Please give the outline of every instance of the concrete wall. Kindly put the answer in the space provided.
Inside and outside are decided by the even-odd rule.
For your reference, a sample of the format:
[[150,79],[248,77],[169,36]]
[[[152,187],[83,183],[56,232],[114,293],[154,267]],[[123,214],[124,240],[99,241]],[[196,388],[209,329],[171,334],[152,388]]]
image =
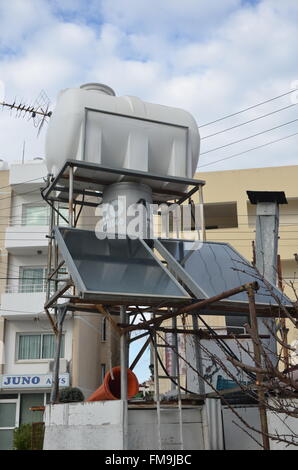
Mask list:
[[[48,174],[47,170],[44,160],[30,160],[32,161],[27,161],[23,164],[18,163],[14,163],[10,165],[10,184],[15,185],[19,192],[22,192],[25,184],[27,189],[31,183],[33,185],[35,185],[43,183],[43,178]],[[30,183],[25,182],[30,180]]]
[[[44,449],[49,450],[118,450],[123,449],[123,436],[122,423],[123,409],[121,400],[113,401],[51,405],[46,407],[45,419],[46,427]],[[262,442],[260,428],[259,411],[256,405],[234,405],[233,408],[240,418],[227,406],[220,406],[219,400],[210,399],[202,406],[183,406],[183,430],[184,450],[262,450]],[[128,408],[128,450],[158,450],[158,443],[157,413],[155,408],[135,405]],[[161,413],[162,450],[179,450],[179,444],[180,438],[178,413],[177,409],[163,407]],[[267,411],[269,433],[288,434],[293,431],[294,436],[298,434],[297,418],[281,415],[277,416]],[[271,440],[270,445],[271,450],[297,449],[297,445],[286,447],[285,443]],[[298,399],[291,403],[292,408],[297,408]],[[246,422],[257,431],[247,428],[242,420]]]
[[[268,429],[270,434],[274,435],[278,432],[279,436],[286,435],[293,435],[293,439],[296,441],[296,445],[288,445],[284,442],[279,442],[276,440],[270,439],[270,450],[297,450],[298,438],[297,440],[298,432],[298,422],[297,415],[298,403],[298,399],[294,400],[282,400],[284,407],[291,411],[296,410],[296,417],[283,414],[278,414],[267,411]],[[286,440],[290,441],[292,437],[287,437]],[[277,406],[269,402],[273,407]]]
[[[239,418],[227,407],[223,407],[222,412],[223,416],[225,448],[227,450],[262,450],[262,439],[261,434],[245,427]],[[298,426],[298,419],[281,413],[276,414],[267,409],[268,431],[270,435],[281,436],[285,434],[289,436],[286,440],[290,440],[292,434],[297,444]],[[259,415],[259,410],[257,406],[235,406],[235,411],[251,426],[259,430],[261,429]],[[297,450],[297,445],[291,445],[287,446],[287,444],[270,438],[270,450]],[[298,407],[298,400],[284,400],[284,407],[292,410]],[[269,401],[269,406],[277,407]],[[240,425],[245,431],[239,428]],[[233,421],[238,423],[234,425]],[[258,446],[257,442],[261,443]],[[252,437],[247,434],[248,432]]]
[[44,450],[123,450],[122,411],[122,402],[115,399],[115,401],[80,403],[68,404],[50,405],[46,407],[45,418],[45,427]]
[[[121,400],[114,401],[68,404],[50,405],[46,407],[45,418],[45,431],[44,450],[110,450],[123,449],[123,441],[122,418],[123,412]],[[128,450],[158,450],[157,425],[157,416],[156,409],[148,409],[137,408],[128,410]],[[190,407],[183,410],[183,422],[184,446],[186,450],[204,449],[202,415],[200,407]],[[162,411],[162,423],[161,428],[163,449],[178,449],[179,433],[178,410],[169,409]]]
[[[0,240],[0,295],[5,291],[7,271],[7,267],[8,259],[7,253],[4,247],[5,243],[4,241],[6,228],[9,222],[10,209],[11,201],[11,189],[9,185],[9,170],[0,171],[0,187],[2,188],[0,192],[0,201],[1,225],[0,233],[1,231]],[[4,345],[5,325],[5,321],[2,316],[2,312],[0,310],[0,374],[4,373],[3,372],[3,366],[2,362],[4,361]]]
[[[224,434],[225,450],[262,450],[262,440],[261,435],[257,432],[247,428],[231,409],[223,406],[222,411]],[[257,406],[234,406],[233,407],[239,416],[251,426],[260,431],[259,410]],[[250,437],[247,433],[248,432],[253,437]],[[258,441],[260,445],[257,444]]]
[[[158,449],[157,414],[156,409],[129,409],[128,414],[128,446],[129,450],[146,450]],[[205,449],[203,431],[203,424],[201,407],[192,407],[190,408],[183,408],[182,414],[183,418],[183,432],[184,450],[201,450]],[[161,429],[162,449],[167,450],[179,450],[180,435],[179,428],[179,416],[177,410],[169,409],[162,409],[161,414]]]
[[9,223],[11,200],[11,187],[7,185],[9,185],[9,171],[0,171],[0,187],[2,188],[0,192],[0,204],[1,222],[1,226],[0,233],[1,231],[0,242],[0,273],[1,271],[0,280],[0,294],[5,291],[7,270],[7,253],[5,249],[5,236],[6,228]]

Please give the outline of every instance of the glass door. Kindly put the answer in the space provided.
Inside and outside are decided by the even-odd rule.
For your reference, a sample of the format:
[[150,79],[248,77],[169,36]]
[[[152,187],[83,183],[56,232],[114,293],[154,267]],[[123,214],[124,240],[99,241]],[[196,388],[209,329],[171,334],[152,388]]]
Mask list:
[[16,426],[16,418],[17,404],[17,400],[0,400],[0,450],[9,450],[13,448],[13,431]]

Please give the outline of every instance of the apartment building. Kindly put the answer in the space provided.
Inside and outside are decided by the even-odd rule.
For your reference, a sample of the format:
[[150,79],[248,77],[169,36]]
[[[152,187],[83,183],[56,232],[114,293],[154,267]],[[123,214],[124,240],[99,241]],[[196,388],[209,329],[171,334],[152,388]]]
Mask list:
[[[40,191],[47,173],[46,166],[41,158],[22,164],[11,164],[9,169],[0,169],[0,213],[1,217],[0,258],[1,267],[0,292],[1,296],[0,325],[0,364],[0,449],[12,449],[13,429],[24,423],[42,421],[42,412],[29,410],[33,407],[43,405],[49,401],[51,387],[53,362],[55,347],[55,338],[44,309],[46,294],[47,263],[49,220],[49,206],[42,200]],[[79,313],[68,313],[64,325],[60,364],[60,388],[70,385],[79,387],[87,398],[100,384],[110,363],[110,329],[102,315]],[[114,341],[113,365],[118,365],[117,342]]]
[[[212,172],[200,172],[195,176],[206,181],[204,189],[204,207],[206,230],[206,237],[208,241],[220,241],[229,243],[243,255],[247,260],[252,261],[253,257],[252,242],[255,238],[256,205],[252,205],[249,201],[246,191],[284,191],[289,204],[280,206],[279,253],[281,258],[282,272],[286,294],[291,298],[296,299],[290,284],[291,281],[298,289],[298,264],[295,258],[294,254],[298,252],[298,166],[293,166],[286,166]],[[289,342],[298,339],[297,331],[288,324],[290,329],[288,337]],[[227,317],[228,326],[233,327],[233,317]]]
[[[287,295],[294,300],[297,300],[290,283],[298,289],[298,262],[295,256],[298,251],[298,166],[286,166],[282,167],[270,167],[253,169],[221,171],[217,172],[200,172],[196,174],[196,178],[207,181],[204,187],[204,213],[207,241],[216,241],[229,243],[249,261],[253,261],[253,252],[252,243],[255,239],[256,217],[256,205],[252,205],[249,201],[246,191],[284,191],[287,198],[288,204],[280,206],[279,253],[280,254],[284,288]],[[240,316],[227,315],[225,316],[204,316],[204,320],[213,328],[223,334],[233,332],[239,333],[244,332],[243,322],[247,320]],[[160,348],[159,353],[168,372],[171,376],[171,348]],[[298,339],[297,329],[287,319],[288,335],[288,343]],[[170,380],[163,380],[160,386],[161,393],[168,392],[171,388]],[[185,370],[185,362],[180,360],[181,380],[183,387],[186,383]],[[186,356],[185,343],[181,334],[180,338],[179,351],[182,356]],[[191,328],[191,318],[186,318],[183,326],[180,320],[177,326]],[[170,333],[166,338],[167,342],[171,343]],[[191,238],[191,234],[186,233],[184,238]],[[166,325],[171,328],[171,322],[167,321]],[[199,327],[205,327],[199,320]]]

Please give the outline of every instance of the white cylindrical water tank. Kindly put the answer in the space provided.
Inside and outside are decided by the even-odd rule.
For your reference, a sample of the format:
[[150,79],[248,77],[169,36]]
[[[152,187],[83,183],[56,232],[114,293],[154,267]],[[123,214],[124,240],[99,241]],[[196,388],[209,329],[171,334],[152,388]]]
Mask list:
[[[191,114],[181,109],[144,102],[138,98],[129,96],[117,97],[111,88],[101,84],[90,83],[78,88],[65,89],[59,94],[56,106],[49,123],[46,140],[46,162],[49,173],[56,175],[67,159],[76,159],[118,169],[137,170],[159,175],[192,178],[196,170],[199,156],[200,139],[197,124]],[[150,186],[156,189],[166,186],[164,182],[155,182]],[[111,183],[119,181],[119,174],[108,181]],[[146,183],[145,179],[141,182]]]

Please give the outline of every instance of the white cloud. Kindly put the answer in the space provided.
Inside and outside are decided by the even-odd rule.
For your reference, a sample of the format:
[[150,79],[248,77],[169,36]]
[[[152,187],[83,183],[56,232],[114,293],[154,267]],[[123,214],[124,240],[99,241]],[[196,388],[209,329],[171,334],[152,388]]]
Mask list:
[[[286,0],[281,3],[271,0],[262,0],[255,5],[239,0],[208,0],[188,0],[184,2],[176,0],[153,1],[141,0],[93,0],[86,2],[79,0],[54,1],[40,0],[12,0],[8,2],[0,2],[1,51],[0,68],[0,80],[5,82],[7,99],[24,98],[31,101],[44,87],[53,102],[60,89],[90,81],[106,82],[119,94],[135,95],[145,100],[182,107],[192,112],[199,123],[204,123],[290,90],[290,83],[298,78],[295,44],[298,34],[298,6],[296,2]],[[0,153],[10,159],[18,157],[23,141],[27,140],[27,157],[43,153],[43,137],[36,141],[36,132],[26,121],[13,119],[4,111],[0,116]],[[217,169],[295,163],[297,137],[284,142],[204,169]],[[297,109],[293,108],[202,142],[202,151],[228,143],[295,118]],[[218,159],[294,132],[297,126],[293,125],[201,157],[201,164]],[[202,136],[289,104],[291,98],[285,97],[232,119],[202,129]]]
[[152,0],[149,2],[146,0],[113,0],[113,3],[107,0],[102,2],[102,11],[104,16],[109,21],[129,31],[133,31],[148,34],[158,34],[158,36],[168,35],[179,40],[179,36],[186,37],[201,37],[203,33],[209,35],[211,31],[209,27],[213,28],[222,21],[222,17],[229,14],[237,8],[241,4],[240,0],[227,0],[219,2],[218,0],[183,0]]

